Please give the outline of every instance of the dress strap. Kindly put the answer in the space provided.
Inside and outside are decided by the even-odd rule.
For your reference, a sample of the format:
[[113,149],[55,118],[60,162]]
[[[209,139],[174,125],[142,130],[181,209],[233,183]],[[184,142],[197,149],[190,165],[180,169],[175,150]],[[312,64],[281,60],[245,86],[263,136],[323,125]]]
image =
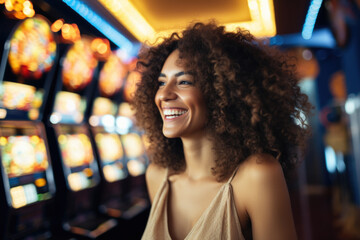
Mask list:
[[231,183],[231,182],[235,176],[237,172],[237,170],[238,170],[240,165],[238,165],[235,169],[230,178],[229,178],[227,183]]
[[169,176],[169,168],[166,168],[165,171],[165,177],[164,181],[167,181]]

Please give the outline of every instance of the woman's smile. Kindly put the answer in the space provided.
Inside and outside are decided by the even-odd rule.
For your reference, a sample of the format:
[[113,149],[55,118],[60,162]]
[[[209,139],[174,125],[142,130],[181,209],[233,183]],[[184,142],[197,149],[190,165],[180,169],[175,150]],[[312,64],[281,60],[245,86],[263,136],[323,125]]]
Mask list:
[[182,116],[189,111],[185,110],[187,109],[171,108],[166,108],[162,110],[164,111],[163,112],[164,120],[172,120],[177,119]]

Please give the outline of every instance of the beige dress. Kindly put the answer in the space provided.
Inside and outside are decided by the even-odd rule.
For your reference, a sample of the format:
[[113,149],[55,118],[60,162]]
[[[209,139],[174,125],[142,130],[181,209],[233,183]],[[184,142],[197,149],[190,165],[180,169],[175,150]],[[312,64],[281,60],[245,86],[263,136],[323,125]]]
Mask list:
[[[234,201],[233,200],[233,192],[231,182],[236,172],[236,170],[227,182],[220,189],[207,209],[203,213],[186,237],[186,240],[233,240],[244,240]],[[171,240],[168,228],[168,217],[167,215],[169,187],[168,175],[167,173],[160,188],[154,198],[147,225],[143,234],[142,240]]]

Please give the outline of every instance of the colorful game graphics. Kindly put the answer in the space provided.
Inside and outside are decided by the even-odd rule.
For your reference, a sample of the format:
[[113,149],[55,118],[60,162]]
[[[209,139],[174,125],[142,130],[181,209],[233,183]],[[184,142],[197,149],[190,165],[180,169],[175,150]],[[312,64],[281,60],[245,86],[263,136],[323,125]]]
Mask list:
[[52,115],[52,119],[56,119],[55,123],[56,122],[62,122],[79,123],[83,120],[86,107],[86,102],[79,94],[71,92],[61,91],[57,93],[55,100],[54,111]]
[[68,184],[73,191],[78,191],[92,186],[95,184],[93,180],[93,171],[90,166],[94,161],[94,159],[91,144],[89,137],[85,134],[79,133],[74,134],[59,134],[58,141],[60,145],[61,154],[64,161],[64,163],[71,173],[67,176],[68,180]]
[[123,86],[124,80],[128,70],[127,71],[127,66],[123,63],[119,57],[118,57],[113,53],[112,53],[104,65],[100,73],[99,79],[99,83],[100,91],[101,95],[105,97],[111,97],[115,94],[118,93]]
[[144,145],[141,138],[139,134],[135,133],[129,133],[121,136],[121,139],[124,145],[125,153],[128,159],[127,166],[130,175],[134,176],[138,176],[145,173],[146,167],[146,163],[145,150]]
[[123,162],[124,154],[122,145],[120,139],[119,135],[112,133],[96,133],[95,139],[103,165],[103,171],[105,178],[108,182],[114,182],[126,178],[128,174],[127,173]]
[[2,153],[2,161],[5,171],[9,178],[44,171],[48,168],[48,162],[47,158],[46,149],[43,139],[39,138],[36,134],[32,136],[17,136],[1,137],[0,142]]
[[37,15],[36,17],[24,20],[20,26],[15,31],[10,41],[10,50],[8,58],[11,67],[14,73],[17,75],[19,74],[25,78],[30,78],[39,79],[43,73],[49,71],[53,64],[56,53],[56,43],[47,21],[43,18]]
[[98,63],[97,59],[95,58],[91,49],[91,40],[85,37],[80,40],[76,41],[67,53],[65,58],[63,62],[63,66],[62,75],[63,84],[66,90],[71,91],[78,92],[85,88],[91,81],[93,77],[95,69]]

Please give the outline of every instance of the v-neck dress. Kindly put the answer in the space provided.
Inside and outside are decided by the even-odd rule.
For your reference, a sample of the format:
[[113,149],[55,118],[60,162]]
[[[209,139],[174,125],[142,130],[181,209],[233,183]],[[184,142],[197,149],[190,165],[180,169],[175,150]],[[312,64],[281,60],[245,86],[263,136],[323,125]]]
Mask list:
[[[231,182],[236,172],[236,170],[229,179],[220,189],[208,207],[203,213],[184,240],[240,240],[244,240],[234,201],[233,200],[233,192]],[[168,227],[168,204],[169,186],[168,173],[166,176],[160,188],[154,198],[147,224],[141,240],[171,240]]]

